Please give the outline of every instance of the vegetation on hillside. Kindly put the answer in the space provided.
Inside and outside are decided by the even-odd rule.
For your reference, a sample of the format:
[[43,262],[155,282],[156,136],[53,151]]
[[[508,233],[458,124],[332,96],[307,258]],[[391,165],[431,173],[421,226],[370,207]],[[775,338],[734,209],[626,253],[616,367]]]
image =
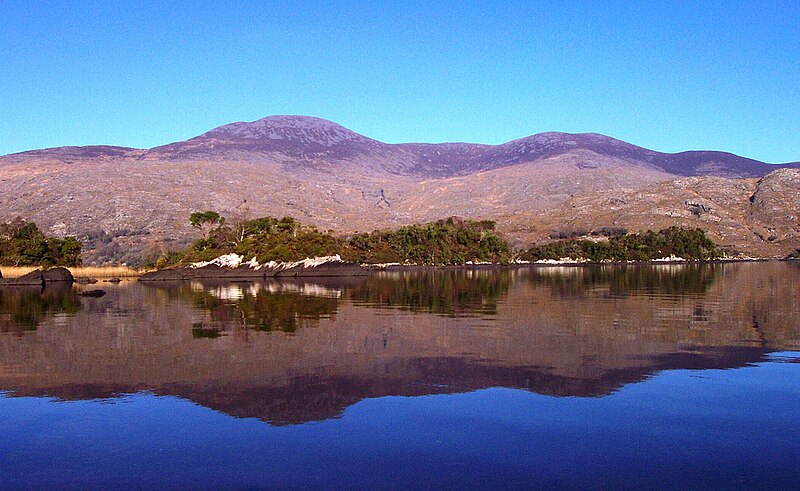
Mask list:
[[508,243],[495,234],[495,221],[474,221],[464,220],[451,218],[421,225],[406,226],[395,230],[381,231],[354,235],[347,242],[345,256],[350,260],[363,263],[403,263],[449,265],[473,262],[507,263],[511,261],[512,255]]
[[[167,246],[175,240],[171,237],[166,237],[158,241],[149,237],[150,232],[142,228],[122,228],[110,230],[95,229],[83,231],[77,238],[82,243],[84,256],[91,258],[92,264],[105,265],[125,264],[131,266],[139,266],[146,262],[145,257],[150,257],[151,263],[159,257],[162,248]],[[141,250],[134,244],[147,242],[151,248],[158,251]]]
[[81,264],[81,243],[73,237],[58,238],[46,236],[33,222],[27,222],[20,218],[16,218],[6,223],[0,223],[0,265],[17,266],[75,266]]
[[628,230],[624,227],[610,226],[605,226],[597,229],[591,230],[579,227],[571,227],[558,229],[550,233],[549,237],[552,239],[568,239],[586,236],[595,236],[612,237],[621,236],[627,234]]
[[[393,262],[415,264],[463,264],[469,261],[500,263],[506,263],[513,259],[508,244],[496,235],[494,221],[477,222],[452,218],[422,225],[411,225],[394,230],[357,234],[349,238],[337,238],[330,232],[323,232],[312,226],[305,226],[290,217],[279,218],[267,217],[232,223],[215,214],[214,219],[215,227],[210,229],[188,249],[179,251],[159,260],[157,266],[162,267],[210,260],[224,254],[235,253],[248,258],[255,257],[259,262],[300,260],[305,258],[340,254],[345,260],[363,263],[384,263]],[[211,212],[198,212],[191,215],[191,224],[202,223],[200,217],[212,217]]]
[[718,258],[721,254],[714,242],[700,228],[688,229],[674,226],[657,232],[650,231],[628,234],[612,237],[605,241],[597,241],[582,239],[563,240],[534,246],[520,256],[520,259],[529,261],[546,260],[558,260],[563,258],[584,259],[592,262],[613,261],[646,261],[673,256],[691,260],[705,260]]

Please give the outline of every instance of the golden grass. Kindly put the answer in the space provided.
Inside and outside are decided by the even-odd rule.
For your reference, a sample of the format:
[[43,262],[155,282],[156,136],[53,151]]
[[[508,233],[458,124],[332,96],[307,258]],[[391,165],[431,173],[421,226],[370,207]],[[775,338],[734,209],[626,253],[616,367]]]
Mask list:
[[[129,277],[138,277],[150,270],[142,269],[136,269],[125,266],[81,266],[79,267],[70,267],[68,268],[75,277],[107,278],[120,277],[118,278]],[[39,268],[34,266],[19,267],[9,266],[0,266],[0,272],[2,272],[2,277],[7,278],[16,278],[35,270]]]

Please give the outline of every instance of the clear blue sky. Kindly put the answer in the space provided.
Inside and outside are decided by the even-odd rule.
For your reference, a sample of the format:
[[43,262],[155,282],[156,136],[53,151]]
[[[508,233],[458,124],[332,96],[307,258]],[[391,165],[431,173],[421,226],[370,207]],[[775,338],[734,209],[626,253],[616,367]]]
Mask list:
[[656,150],[717,149],[771,162],[800,161],[800,1],[749,2],[558,2],[433,2],[177,2],[108,2],[1,0],[0,15],[0,154],[59,145],[111,144],[144,148],[189,138],[221,124],[279,114],[303,114],[327,118],[367,136],[388,142],[429,141],[502,142],[543,131],[599,132]]

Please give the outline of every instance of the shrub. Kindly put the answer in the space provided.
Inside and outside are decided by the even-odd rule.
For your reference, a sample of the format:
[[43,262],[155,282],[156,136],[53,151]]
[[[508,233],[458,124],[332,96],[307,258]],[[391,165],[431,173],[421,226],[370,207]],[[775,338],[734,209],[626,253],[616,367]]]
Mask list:
[[567,239],[589,235],[590,231],[584,228],[569,228],[563,229],[556,230],[550,233],[549,237],[552,239]]
[[495,222],[487,220],[481,221],[471,221],[452,217],[447,219],[420,225],[412,225],[393,230],[354,235],[347,241],[346,246],[348,259],[364,263],[405,262],[419,264],[463,264],[469,261],[498,263],[509,262],[511,258],[510,245],[495,234]]
[[562,258],[585,259],[593,262],[610,261],[644,261],[671,256],[675,256],[693,260],[705,260],[719,257],[721,253],[714,242],[708,237],[702,229],[688,229],[674,226],[657,232],[649,231],[642,233],[620,235],[611,237],[607,242],[595,242],[587,240],[563,240],[534,246],[520,256],[520,259],[534,261],[548,259],[557,260]]

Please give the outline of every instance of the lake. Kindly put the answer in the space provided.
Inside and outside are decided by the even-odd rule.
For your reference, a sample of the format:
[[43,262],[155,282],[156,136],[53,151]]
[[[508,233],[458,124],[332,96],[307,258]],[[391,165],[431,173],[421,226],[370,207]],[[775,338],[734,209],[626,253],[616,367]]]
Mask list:
[[[549,267],[494,271],[379,273],[365,278],[251,283],[99,284],[86,287],[0,290],[0,488],[610,488],[795,488],[800,475],[800,263],[772,262],[735,264]],[[102,298],[80,297],[78,291],[99,288],[108,291]]]

